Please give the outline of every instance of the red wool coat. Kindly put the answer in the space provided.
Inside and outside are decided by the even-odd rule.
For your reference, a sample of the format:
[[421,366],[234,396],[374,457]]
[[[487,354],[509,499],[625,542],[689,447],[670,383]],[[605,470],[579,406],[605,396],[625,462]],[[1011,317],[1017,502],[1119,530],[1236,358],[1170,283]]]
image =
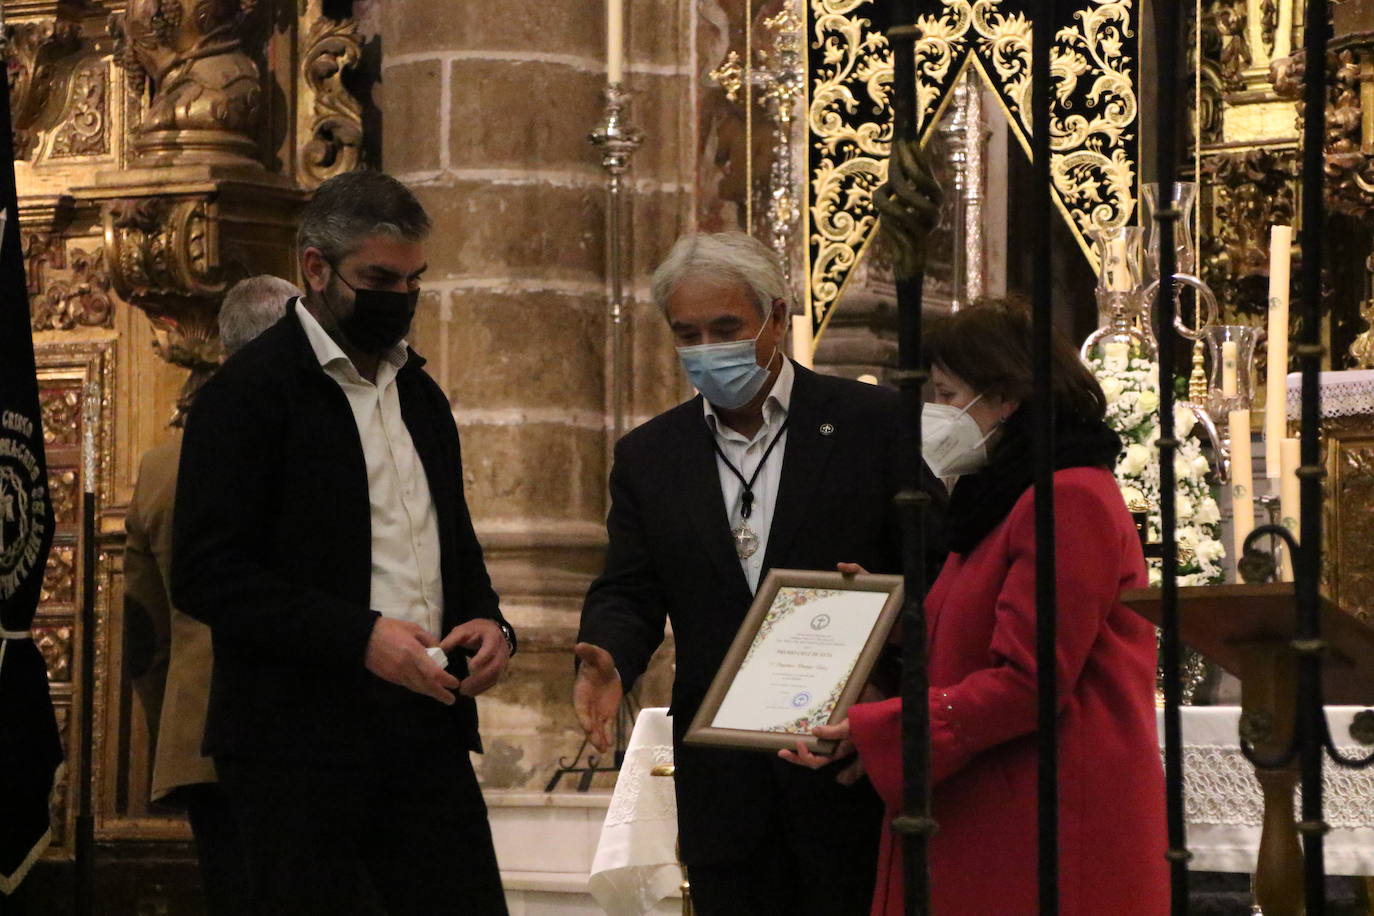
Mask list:
[[[1073,468],[1055,473],[1060,729],[1060,889],[1062,914],[1151,916],[1168,912],[1164,787],[1154,714],[1155,640],[1152,626],[1118,601],[1120,591],[1147,582],[1140,542],[1111,472],[1093,468]],[[933,911],[938,916],[1010,916],[1037,912],[1035,602],[1035,545],[1032,491],[1027,490],[1004,521],[967,555],[951,555],[927,597],[932,748],[932,804],[939,828],[931,844]],[[901,800],[900,698],[851,707],[852,737],[891,818]],[[900,844],[885,831],[872,914],[886,916],[901,914],[903,881]]]

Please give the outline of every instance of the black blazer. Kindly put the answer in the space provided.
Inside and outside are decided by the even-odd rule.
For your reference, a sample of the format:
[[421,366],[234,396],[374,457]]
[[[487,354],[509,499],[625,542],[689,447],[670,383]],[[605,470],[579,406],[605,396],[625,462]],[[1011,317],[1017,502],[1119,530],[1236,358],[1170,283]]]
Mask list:
[[[323,371],[292,308],[284,318],[232,357],[198,393],[185,429],[175,502],[172,584],[174,605],[211,626],[215,658],[205,742],[205,752],[219,756],[279,756],[312,759],[355,758],[402,744],[480,749],[475,701],[462,696],[450,707],[380,680],[364,668],[365,648],[378,613],[369,608],[371,551],[370,512],[365,461],[355,420],[343,390]],[[423,466],[437,513],[444,600],[444,629],[480,616],[503,621],[463,495],[459,438],[447,399],[414,353],[396,377],[402,414]],[[460,679],[466,672],[465,658],[455,652],[449,668]]]
[[[773,783],[767,754],[681,747],[680,742],[754,597],[735,552],[721,490],[715,454],[700,395],[628,433],[617,446],[610,481],[609,545],[605,573],[592,584],[584,604],[579,639],[605,648],[614,659],[626,691],[637,681],[663,637],[665,619],[671,620],[676,646],[676,669],[672,695],[682,851],[687,864],[729,861],[756,845],[773,812]],[[875,574],[901,572],[899,521],[893,500],[898,484],[898,395],[890,389],[819,375],[796,365],[780,482],[763,567],[833,570],[838,562],[857,562]],[[927,474],[927,489],[943,503],[943,488]]]

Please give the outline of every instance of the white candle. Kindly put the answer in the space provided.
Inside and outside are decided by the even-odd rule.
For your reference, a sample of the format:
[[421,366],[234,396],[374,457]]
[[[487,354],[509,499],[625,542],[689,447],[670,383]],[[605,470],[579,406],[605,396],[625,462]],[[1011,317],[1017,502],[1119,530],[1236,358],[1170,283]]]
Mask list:
[[1237,393],[1237,342],[1228,340],[1222,342],[1222,397],[1234,397]]
[[795,361],[808,369],[813,368],[814,352],[814,342],[811,331],[809,315],[793,315],[792,320],[792,356]]
[[1127,258],[1127,243],[1125,238],[1116,237],[1109,240],[1107,246],[1107,289],[1111,291],[1119,291],[1130,292],[1133,287],[1129,273]]
[[1253,493],[1253,476],[1250,419],[1250,410],[1243,409],[1229,411],[1230,461],[1233,526],[1233,557],[1237,566],[1237,583],[1241,581],[1238,570],[1238,565],[1243,555],[1245,537],[1255,528],[1255,511]]
[[[1280,446],[1280,465],[1281,469],[1280,490],[1281,523],[1290,530],[1296,540],[1300,533],[1300,489],[1297,471],[1300,464],[1300,440],[1295,438],[1282,438]],[[1293,581],[1294,571],[1291,553],[1285,546],[1282,574],[1284,581]]]
[[1267,341],[1268,365],[1266,384],[1265,424],[1264,428],[1266,477],[1278,479],[1280,471],[1279,444],[1286,434],[1286,427],[1289,285],[1292,237],[1292,226],[1274,225],[1271,232],[1268,325]]
[[607,75],[608,83],[615,84],[623,82],[623,0],[607,0],[606,12],[607,32]]
[[1125,371],[1128,367],[1129,353],[1129,344],[1119,341],[1112,341],[1105,344],[1103,348],[1104,354],[1103,361],[1104,367],[1110,371],[1119,372]]

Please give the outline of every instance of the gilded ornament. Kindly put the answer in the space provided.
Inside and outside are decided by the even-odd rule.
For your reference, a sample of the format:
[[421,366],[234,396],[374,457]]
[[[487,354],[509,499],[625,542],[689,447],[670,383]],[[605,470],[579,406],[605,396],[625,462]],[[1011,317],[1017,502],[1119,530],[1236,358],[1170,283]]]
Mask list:
[[74,75],[68,93],[68,98],[61,126],[55,132],[49,156],[54,159],[105,154],[109,152],[108,119],[107,111],[109,83],[109,68],[102,58],[80,67]]
[[46,447],[74,447],[80,444],[80,430],[81,396],[78,390],[69,386],[40,389],[40,407],[42,416],[44,440]]
[[362,140],[362,105],[347,88],[344,81],[345,73],[357,66],[362,53],[357,21],[353,19],[336,20],[321,15],[311,25],[305,38],[302,59],[302,74],[313,98],[305,142],[300,151],[301,184],[312,190],[331,176],[356,169],[360,160]]
[[76,597],[76,567],[75,548],[68,546],[54,546],[48,556],[43,584],[40,593],[40,601],[45,604],[74,604]]
[[1211,9],[1211,15],[1220,40],[1219,61],[1222,87],[1227,92],[1239,91],[1245,88],[1244,71],[1252,64],[1253,57],[1248,34],[1248,0],[1219,0]]
[[133,132],[133,146],[141,165],[200,163],[256,166],[257,148],[254,136],[263,110],[258,67],[243,49],[241,35],[249,28],[254,0],[130,0],[125,11],[111,15],[108,28],[116,40],[115,60],[128,71],[135,90],[151,92],[151,100]]
[[[1366,32],[1342,37],[1329,42],[1326,63],[1328,73],[1325,141],[1324,146],[1326,202],[1331,211],[1364,220],[1374,214],[1374,33]],[[1273,62],[1270,75],[1278,96],[1295,101],[1298,124],[1302,121],[1305,105],[1303,100],[1306,54],[1298,49],[1291,57]]]
[[34,641],[44,658],[49,680],[55,683],[65,683],[72,681],[72,664],[71,666],[73,628],[69,626],[50,626],[34,625],[33,630]]
[[[872,191],[885,180],[890,126],[891,50],[866,19],[854,14],[864,3],[853,0],[811,0],[813,51],[811,106],[807,115],[813,143],[809,290],[816,322],[822,324],[873,229]],[[1050,69],[1056,86],[1051,115],[1051,169],[1054,191],[1089,262],[1097,268],[1085,235],[1094,230],[1127,224],[1133,214],[1138,113],[1134,82],[1139,63],[1133,58],[1136,4],[1129,0],[1090,3],[1074,12],[1072,23],[1056,31]],[[944,0],[936,10],[918,17],[915,47],[918,132],[927,137],[965,67],[974,66],[995,89],[1022,144],[1030,147],[1030,20],[1021,11],[1004,9],[1003,0]]]
[[81,496],[78,490],[78,479],[75,470],[50,468],[48,474],[48,490],[54,523],[58,525],[76,525],[80,519],[78,515],[81,502]]
[[30,297],[31,324],[34,331],[68,330],[78,327],[112,327],[113,312],[109,275],[105,268],[103,249],[97,248],[93,253],[74,247],[67,251],[61,238],[55,236],[44,239],[36,234],[24,233]]
[[30,159],[39,140],[39,129],[56,83],[60,61],[80,49],[79,29],[75,24],[54,19],[44,19],[4,25],[5,49],[16,159]]
[[1209,223],[1212,231],[1203,234],[1200,270],[1205,281],[1228,308],[1228,320],[1241,324],[1243,314],[1262,318],[1267,312],[1270,229],[1275,224],[1291,225],[1295,217],[1297,168],[1296,151],[1260,148],[1233,153],[1217,153],[1202,160],[1202,180],[1211,190],[1212,211]]

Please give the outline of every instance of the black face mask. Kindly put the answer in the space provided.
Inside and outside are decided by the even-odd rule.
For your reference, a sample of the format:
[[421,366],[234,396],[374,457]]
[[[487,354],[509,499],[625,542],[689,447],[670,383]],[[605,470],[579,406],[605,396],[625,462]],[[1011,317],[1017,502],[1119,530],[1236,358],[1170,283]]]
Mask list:
[[355,294],[351,314],[338,319],[338,327],[350,343],[362,352],[374,355],[381,354],[397,344],[408,332],[417,306],[419,290],[402,292],[354,287],[345,280],[335,264],[330,262],[334,275]]

